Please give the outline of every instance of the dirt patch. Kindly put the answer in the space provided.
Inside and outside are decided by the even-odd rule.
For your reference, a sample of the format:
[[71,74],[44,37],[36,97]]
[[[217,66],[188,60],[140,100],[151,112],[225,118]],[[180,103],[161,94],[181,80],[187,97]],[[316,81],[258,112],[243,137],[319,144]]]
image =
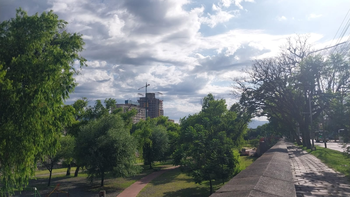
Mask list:
[[[47,179],[31,180],[28,187],[23,191],[21,193],[17,192],[13,197],[31,197],[35,196],[33,187],[37,187],[39,193],[41,197],[47,196],[55,188],[57,184],[61,184],[60,185],[58,190],[68,192],[70,197],[96,197],[98,194],[99,189],[100,191],[99,183],[97,180],[92,184],[84,177],[62,177],[58,178],[53,178],[51,182],[51,186],[47,188]],[[112,189],[108,188],[102,188],[107,191],[107,196],[112,196],[114,197],[120,193],[122,189]],[[114,180],[112,179],[105,180],[105,185],[109,185]],[[60,197],[67,196],[67,194],[61,193],[58,196]],[[58,194],[51,194],[52,197],[56,197]]]

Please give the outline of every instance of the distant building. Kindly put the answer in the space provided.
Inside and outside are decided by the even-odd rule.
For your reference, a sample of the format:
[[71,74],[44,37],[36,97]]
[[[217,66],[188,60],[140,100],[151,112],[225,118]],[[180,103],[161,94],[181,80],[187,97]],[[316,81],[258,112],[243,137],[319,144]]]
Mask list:
[[[163,105],[163,101],[159,99],[155,98],[155,93],[147,93],[147,100],[146,97],[140,97],[139,101],[138,99],[139,105],[141,107],[147,108],[145,107],[147,106],[148,111],[147,116],[151,118],[159,117],[164,115]],[[148,103],[148,105],[145,104]]]
[[125,104],[117,104],[116,107],[118,108],[122,108],[122,113],[124,113],[132,109],[136,109],[137,110],[137,114],[133,117],[132,116],[133,122],[134,123],[136,123],[140,121],[141,120],[145,120],[146,118],[146,111],[144,107],[140,107],[138,103],[130,100],[125,100]]
[[172,119],[168,119],[169,122],[171,122],[175,123],[176,122]]

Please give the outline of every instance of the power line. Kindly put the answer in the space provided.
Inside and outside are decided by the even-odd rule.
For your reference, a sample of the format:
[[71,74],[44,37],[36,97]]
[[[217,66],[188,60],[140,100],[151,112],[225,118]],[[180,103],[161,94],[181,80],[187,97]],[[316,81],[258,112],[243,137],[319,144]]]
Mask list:
[[335,40],[338,33],[342,26],[344,22],[347,17],[348,13],[349,15],[350,10],[350,8],[347,13],[343,19],[343,20],[336,33],[333,39],[332,40],[331,44],[330,45],[332,44],[333,40]]
[[[334,36],[334,40],[336,36],[343,25],[347,18],[349,19],[347,21],[340,34],[338,39],[337,39],[335,47],[332,52],[333,54],[337,49],[337,47],[341,41],[348,30],[350,25],[350,17],[348,18],[348,16],[350,11],[350,9],[349,9],[342,22],[337,31],[336,35]],[[350,41],[350,37],[349,38],[346,42],[349,42]],[[343,51],[342,49],[341,53]],[[350,36],[350,33],[349,35]]]

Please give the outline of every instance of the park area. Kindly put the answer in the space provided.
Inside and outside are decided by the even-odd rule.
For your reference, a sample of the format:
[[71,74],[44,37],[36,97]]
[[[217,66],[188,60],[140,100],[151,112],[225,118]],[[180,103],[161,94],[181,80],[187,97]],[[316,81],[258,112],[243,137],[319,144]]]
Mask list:
[[[142,172],[135,176],[127,178],[122,178],[106,177],[104,186],[100,187],[98,179],[92,183],[87,179],[87,175],[82,169],[76,178],[73,173],[71,176],[66,176],[66,168],[53,169],[52,175],[51,186],[47,186],[49,175],[47,170],[36,171],[36,179],[32,179],[29,184],[21,193],[17,192],[14,197],[20,196],[29,197],[35,196],[35,192],[34,187],[37,188],[37,192],[36,196],[56,196],[59,192],[59,196],[66,196],[67,192],[71,197],[73,196],[96,197],[100,190],[106,190],[107,196],[116,196],[138,180],[152,173],[173,166],[168,162],[156,162],[151,170],[148,165],[142,165],[143,169]],[[196,184],[192,178],[178,168],[175,168],[164,173],[150,182],[139,194],[138,197],[155,196],[165,196],[169,197],[176,196],[209,196],[209,182],[204,182],[201,184]],[[240,156],[242,171],[256,160],[256,157],[248,156]],[[215,190],[219,188],[223,185],[220,181],[214,181],[213,186]],[[75,167],[71,167],[71,171],[75,171]],[[54,191],[59,183],[58,191]]]

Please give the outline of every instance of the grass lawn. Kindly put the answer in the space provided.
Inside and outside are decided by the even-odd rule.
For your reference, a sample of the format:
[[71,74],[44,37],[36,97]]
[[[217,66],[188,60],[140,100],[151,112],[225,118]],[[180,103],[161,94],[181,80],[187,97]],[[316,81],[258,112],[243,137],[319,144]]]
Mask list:
[[[209,196],[209,182],[204,182],[200,185],[195,183],[192,177],[188,176],[184,173],[182,173],[180,169],[174,169],[167,172],[158,177],[149,183],[138,195],[138,197],[172,197],[176,196],[181,197],[183,196],[190,197],[188,196],[197,197]],[[218,182],[213,182],[213,189],[216,190],[223,185]]]
[[258,157],[246,156],[240,156],[240,160],[241,170],[243,170],[253,163]]
[[350,177],[350,156],[348,156],[341,152],[330,149],[319,147],[314,151],[311,151],[311,149],[306,149],[304,146],[303,149],[320,159],[321,161],[331,168],[347,176],[348,177]]
[[[128,177],[124,178],[120,177],[116,178],[107,173],[105,178],[104,187],[100,188],[100,178],[94,178],[94,184],[90,185],[87,179],[87,173],[82,170],[79,173],[77,180],[82,180],[83,177],[83,181],[88,187],[88,191],[96,193],[102,189],[109,191],[121,191],[125,189],[138,180],[147,175],[155,171],[168,167],[172,166],[170,162],[155,162],[153,165],[153,169],[150,169],[148,165],[139,165],[143,168],[139,174],[132,177]],[[33,179],[35,185],[30,184],[28,187],[24,188],[25,191],[31,191],[33,186],[37,187],[39,191],[51,188],[52,189],[57,185],[53,183],[49,188],[47,185],[49,174],[49,170],[39,170],[35,172],[36,178]],[[66,172],[67,168],[53,169],[52,179],[58,178],[62,181],[68,182],[71,181],[75,182],[74,172],[76,168],[72,167],[70,176],[66,176]]]
[[[180,197],[184,196],[189,197],[203,197],[210,195],[209,181],[204,182],[200,185],[195,183],[192,177],[188,176],[179,169],[174,169],[167,172],[156,178],[147,185],[138,195],[138,197]],[[256,159],[255,157],[241,156],[241,169],[244,169],[254,162]],[[222,184],[220,180],[213,182],[213,192],[220,188]]]
[[[63,173],[64,171],[64,174],[67,170],[67,168],[61,168],[57,169],[53,169],[52,173],[54,174],[55,173]],[[49,174],[49,171],[45,169],[46,170],[39,170],[35,171],[35,175],[38,175]],[[75,174],[74,173],[76,169],[76,167],[71,167],[71,174]]]

